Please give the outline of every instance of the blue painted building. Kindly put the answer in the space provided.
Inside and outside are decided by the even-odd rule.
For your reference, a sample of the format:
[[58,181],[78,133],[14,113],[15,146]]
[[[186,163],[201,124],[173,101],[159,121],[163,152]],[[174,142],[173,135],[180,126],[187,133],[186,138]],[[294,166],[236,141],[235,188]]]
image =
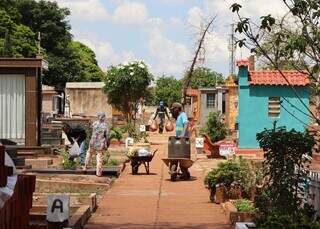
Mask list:
[[249,61],[237,61],[239,69],[238,75],[239,111],[237,119],[239,134],[239,149],[249,149],[260,148],[256,138],[256,134],[262,131],[266,128],[271,129],[275,120],[277,120],[277,126],[285,126],[289,130],[294,129],[298,131],[304,131],[306,126],[310,121],[308,109],[303,104],[309,107],[309,82],[307,74],[295,71],[284,71],[283,73],[295,90],[303,102],[301,103],[292,88],[278,71],[252,71],[248,69]]

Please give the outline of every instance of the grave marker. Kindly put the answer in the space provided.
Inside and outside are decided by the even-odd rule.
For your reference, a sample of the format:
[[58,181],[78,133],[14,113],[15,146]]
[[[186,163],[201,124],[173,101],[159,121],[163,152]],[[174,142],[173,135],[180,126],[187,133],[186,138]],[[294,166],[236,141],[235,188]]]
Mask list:
[[47,217],[47,221],[50,222],[63,222],[68,220],[69,218],[70,198],[69,196],[65,195],[49,195],[48,198]]

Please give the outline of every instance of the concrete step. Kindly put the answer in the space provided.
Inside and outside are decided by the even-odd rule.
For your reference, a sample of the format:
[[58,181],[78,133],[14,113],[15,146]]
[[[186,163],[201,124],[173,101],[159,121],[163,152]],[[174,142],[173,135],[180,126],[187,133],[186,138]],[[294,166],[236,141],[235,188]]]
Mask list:
[[31,168],[38,169],[44,169],[50,167],[48,166],[53,164],[53,160],[52,159],[42,158],[38,158],[36,159],[25,159],[25,163],[26,165],[30,165],[33,167]]

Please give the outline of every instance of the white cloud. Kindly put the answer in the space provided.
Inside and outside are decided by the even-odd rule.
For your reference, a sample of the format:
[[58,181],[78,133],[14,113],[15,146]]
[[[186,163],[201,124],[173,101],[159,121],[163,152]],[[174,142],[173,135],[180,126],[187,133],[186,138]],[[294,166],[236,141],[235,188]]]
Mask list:
[[142,24],[147,20],[148,16],[148,11],[145,5],[141,3],[131,2],[125,2],[117,7],[114,12],[113,16],[113,20],[118,23],[123,24]]
[[188,12],[188,17],[187,21],[188,23],[193,29],[198,30],[201,26],[201,24],[203,20],[203,10],[198,7],[192,7]]
[[124,51],[119,53],[115,51],[112,45],[108,42],[99,40],[99,38],[89,35],[91,34],[85,33],[80,33],[76,31],[74,31],[75,39],[76,40],[81,42],[85,44],[89,47],[95,52],[97,60],[99,65],[102,69],[106,70],[108,66],[112,65],[116,65],[125,61],[131,61],[136,59],[136,57],[134,53],[130,51]]
[[176,17],[172,17],[169,19],[169,23],[174,26],[182,26],[183,24],[182,20],[180,18]]
[[160,30],[156,32],[154,29],[150,35],[148,46],[149,51],[151,55],[155,58],[156,62],[152,69],[152,70],[158,74],[180,74],[184,71],[187,64],[190,59],[190,53],[186,46],[180,43],[172,41],[164,36]]
[[217,14],[219,21],[225,21],[231,23],[231,19],[236,19],[235,15],[230,8],[233,3],[237,3],[243,6],[240,11],[242,16],[253,18],[258,18],[261,16],[271,14],[275,16],[284,15],[286,12],[286,8],[282,1],[276,0],[236,0],[238,1],[232,0],[204,0],[204,8],[206,9],[205,14],[213,16],[211,15]]
[[50,0],[52,1],[56,1],[60,7],[66,7],[70,9],[72,18],[81,21],[93,21],[104,20],[108,19],[110,15],[109,14],[108,12],[104,7],[100,0]]

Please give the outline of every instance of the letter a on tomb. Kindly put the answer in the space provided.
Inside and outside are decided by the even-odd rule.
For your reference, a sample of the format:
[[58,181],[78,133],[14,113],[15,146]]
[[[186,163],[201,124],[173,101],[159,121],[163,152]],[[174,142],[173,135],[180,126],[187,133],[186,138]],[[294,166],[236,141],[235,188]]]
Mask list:
[[63,222],[69,219],[69,215],[70,197],[65,195],[49,195],[48,198],[47,217],[47,221],[50,222]]

